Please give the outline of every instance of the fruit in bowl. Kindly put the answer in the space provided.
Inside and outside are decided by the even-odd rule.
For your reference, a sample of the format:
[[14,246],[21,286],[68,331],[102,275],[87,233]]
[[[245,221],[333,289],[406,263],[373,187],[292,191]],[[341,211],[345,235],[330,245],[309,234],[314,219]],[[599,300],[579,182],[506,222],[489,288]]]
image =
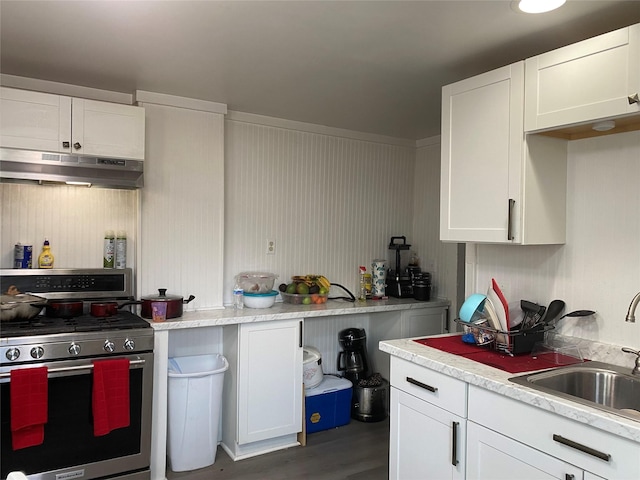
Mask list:
[[288,284],[283,283],[278,286],[284,303],[299,304],[307,305],[314,304],[321,304],[326,303],[330,287],[330,283],[328,279],[321,275],[307,275],[303,276],[293,276],[292,281]]

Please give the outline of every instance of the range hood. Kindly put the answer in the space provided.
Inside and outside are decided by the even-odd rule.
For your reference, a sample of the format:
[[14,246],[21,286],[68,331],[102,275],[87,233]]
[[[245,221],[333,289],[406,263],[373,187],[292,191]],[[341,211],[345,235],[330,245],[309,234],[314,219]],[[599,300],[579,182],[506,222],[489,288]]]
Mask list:
[[40,183],[62,183],[111,188],[135,189],[143,187],[143,161],[136,160],[90,157],[53,153],[0,148],[0,175],[1,179],[24,180]]

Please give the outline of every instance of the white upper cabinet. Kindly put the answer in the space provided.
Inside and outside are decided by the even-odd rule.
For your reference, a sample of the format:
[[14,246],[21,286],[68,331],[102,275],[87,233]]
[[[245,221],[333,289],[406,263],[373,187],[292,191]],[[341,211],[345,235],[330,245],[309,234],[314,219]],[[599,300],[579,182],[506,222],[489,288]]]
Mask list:
[[141,107],[73,98],[72,103],[72,148],[75,153],[90,156],[122,158],[144,160],[145,146],[145,109]]
[[1,147],[81,155],[144,160],[145,134],[145,119],[144,108],[135,106],[88,100],[37,92],[2,87],[1,91],[0,142]]
[[0,87],[0,143],[1,147],[71,153],[71,98],[57,95]]
[[640,24],[636,24],[540,55],[526,60],[525,105],[525,131],[532,132],[613,117],[640,113],[640,103],[638,97],[640,93]]
[[546,244],[565,243],[566,170],[566,141],[552,138],[525,138],[523,131],[524,62],[519,62],[443,87],[442,98],[441,188],[440,235],[441,241],[529,244]]

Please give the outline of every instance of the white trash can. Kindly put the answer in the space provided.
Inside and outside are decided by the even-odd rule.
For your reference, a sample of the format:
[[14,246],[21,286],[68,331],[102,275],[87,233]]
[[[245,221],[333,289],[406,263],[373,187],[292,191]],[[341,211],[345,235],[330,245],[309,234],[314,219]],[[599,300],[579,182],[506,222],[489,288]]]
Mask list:
[[229,367],[227,359],[219,354],[169,358],[168,374],[168,452],[171,471],[178,472],[198,469],[214,464],[216,454],[220,421],[224,373]]

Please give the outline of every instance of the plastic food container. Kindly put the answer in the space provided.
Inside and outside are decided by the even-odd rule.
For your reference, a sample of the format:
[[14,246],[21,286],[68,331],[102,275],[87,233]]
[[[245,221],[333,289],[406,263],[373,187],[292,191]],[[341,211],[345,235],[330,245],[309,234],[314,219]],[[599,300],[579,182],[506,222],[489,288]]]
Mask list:
[[272,290],[270,292],[262,293],[254,293],[245,291],[243,295],[244,305],[249,308],[268,308],[272,306],[275,302],[276,297],[279,292]]
[[289,294],[285,292],[281,292],[283,303],[296,304],[310,305],[315,304],[325,304],[328,298],[328,294]]
[[269,293],[273,288],[274,283],[278,275],[266,272],[242,272],[236,275],[236,283],[243,289],[245,294],[248,292],[251,293]]

